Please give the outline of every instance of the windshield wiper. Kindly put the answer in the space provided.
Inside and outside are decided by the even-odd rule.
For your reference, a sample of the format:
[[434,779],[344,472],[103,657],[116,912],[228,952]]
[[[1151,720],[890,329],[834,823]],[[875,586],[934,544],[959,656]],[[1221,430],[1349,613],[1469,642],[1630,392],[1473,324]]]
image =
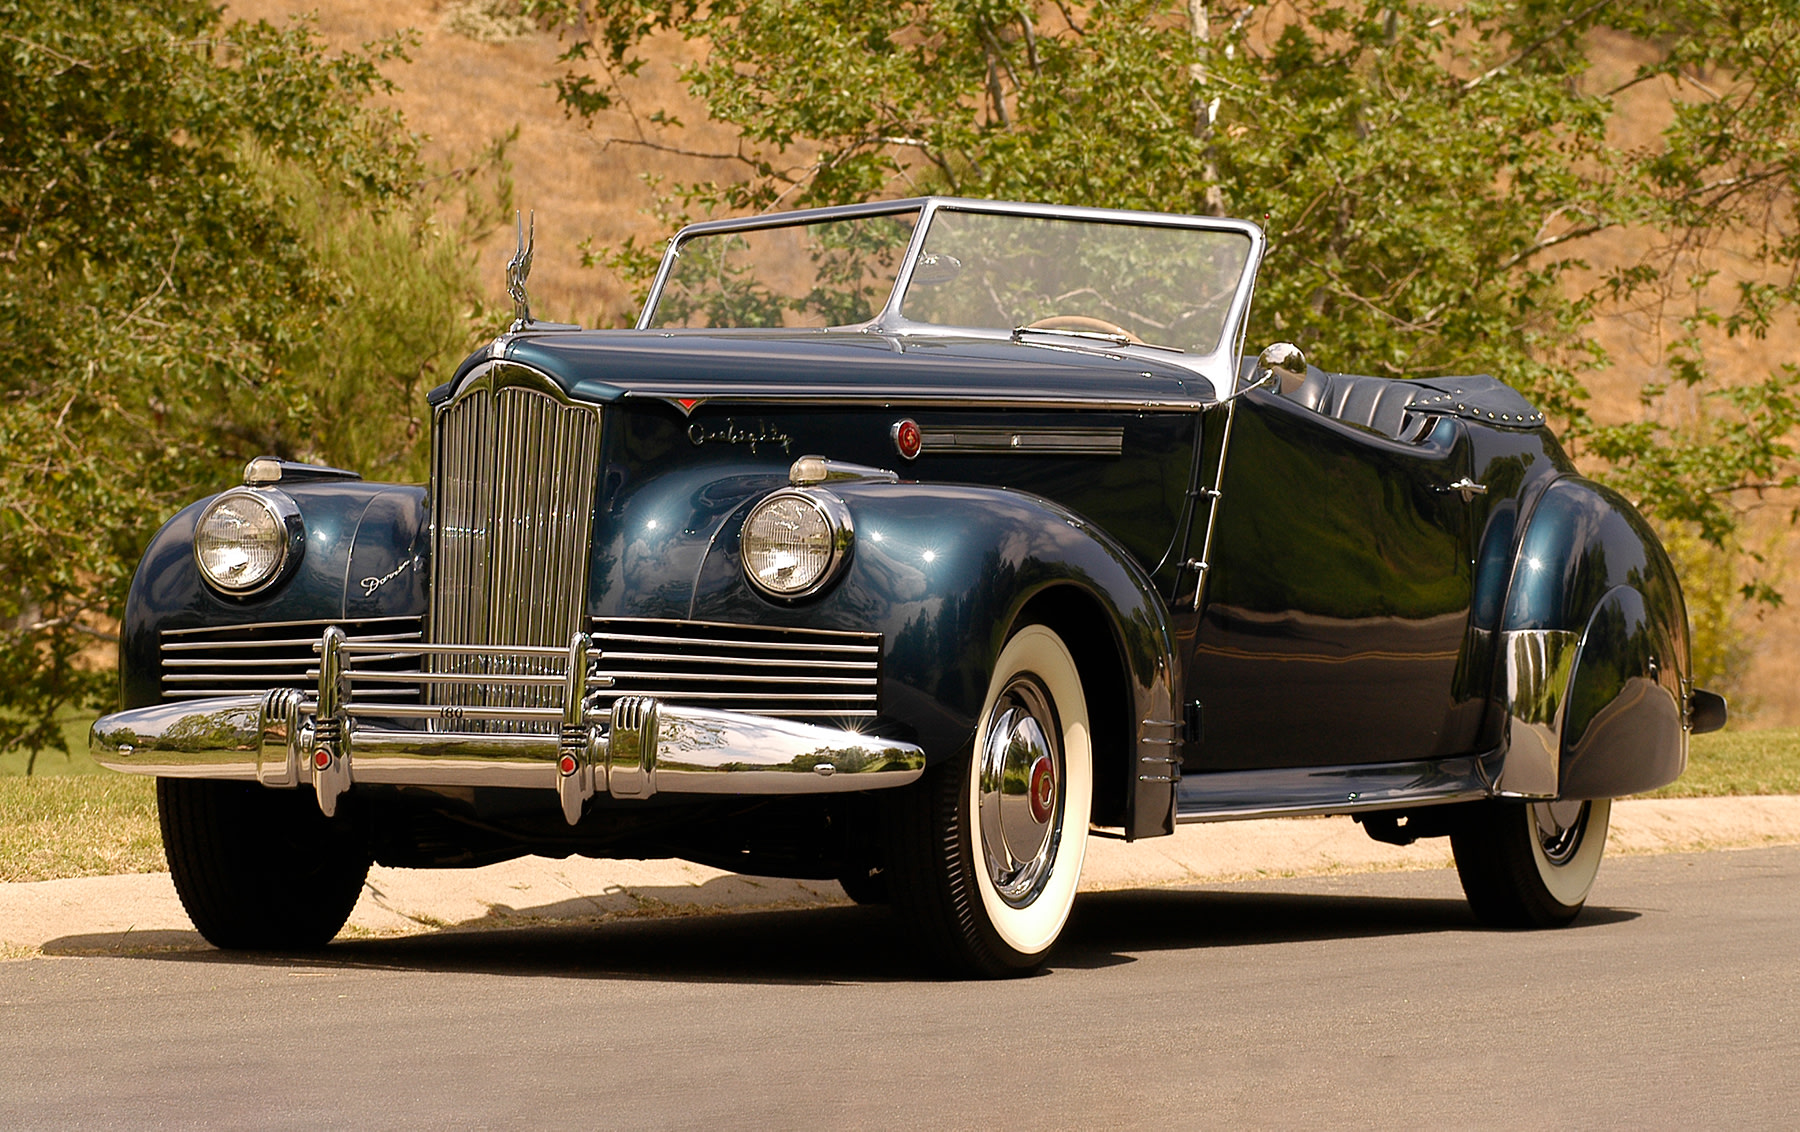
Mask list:
[[1022,343],[1024,334],[1042,334],[1100,342],[1118,346],[1137,346],[1174,353],[1185,353],[1184,348],[1145,341],[1124,333],[1115,334],[1103,332],[1042,327],[1018,326],[1011,331],[1011,339],[1016,343]]

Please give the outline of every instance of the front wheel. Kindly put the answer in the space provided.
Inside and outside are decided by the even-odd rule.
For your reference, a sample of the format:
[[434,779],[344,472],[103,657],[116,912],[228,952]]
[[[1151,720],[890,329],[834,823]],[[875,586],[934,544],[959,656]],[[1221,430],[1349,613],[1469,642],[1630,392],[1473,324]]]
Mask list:
[[246,782],[158,778],[157,793],[160,824],[172,878],[185,910],[204,938],[222,949],[297,950],[321,947],[336,935],[353,911],[372,861],[370,853],[344,819],[326,819],[309,791],[277,790]]
[[1023,974],[1040,967],[1066,924],[1079,883],[1092,802],[1092,758],[1087,707],[1078,670],[1063,640],[1047,626],[1029,625],[1012,636],[1002,651],[989,685],[972,752],[930,771],[923,781],[891,798],[887,879],[895,907],[912,926],[929,956],[956,974],[992,977]]
[[1478,920],[1495,928],[1540,928],[1562,926],[1572,921],[1584,906],[1604,852],[1610,813],[1610,799],[1540,802],[1484,802],[1473,807],[1451,837],[1454,858],[1466,896]]
[[880,868],[865,865],[855,865],[847,868],[839,874],[839,882],[848,897],[857,905],[887,905],[890,901],[886,875]]

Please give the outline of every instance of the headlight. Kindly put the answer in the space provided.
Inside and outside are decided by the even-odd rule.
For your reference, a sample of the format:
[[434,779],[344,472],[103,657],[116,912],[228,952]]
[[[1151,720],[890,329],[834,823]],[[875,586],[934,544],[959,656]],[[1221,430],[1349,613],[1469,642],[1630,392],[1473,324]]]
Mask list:
[[193,547],[196,563],[208,583],[226,593],[239,596],[257,593],[285,575],[298,560],[304,546],[304,533],[297,506],[287,495],[276,491],[238,488],[223,493],[204,509],[196,525]]
[[848,555],[854,535],[849,509],[835,495],[816,489],[788,489],[776,492],[758,503],[745,520],[741,541],[744,566],[748,580],[759,590],[776,597],[798,597],[814,592],[828,582]]

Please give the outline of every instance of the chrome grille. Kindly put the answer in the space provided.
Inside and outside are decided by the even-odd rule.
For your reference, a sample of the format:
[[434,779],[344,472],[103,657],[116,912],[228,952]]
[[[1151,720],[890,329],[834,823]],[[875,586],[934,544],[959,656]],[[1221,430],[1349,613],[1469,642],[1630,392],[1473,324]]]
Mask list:
[[[433,583],[430,640],[439,644],[565,647],[583,625],[600,435],[600,409],[571,402],[545,380],[520,367],[500,365],[475,380],[438,413],[435,426]],[[494,690],[480,685],[442,685],[430,690],[433,703],[469,706],[546,706],[557,696],[555,687]],[[551,674],[560,670],[553,661],[460,655],[437,657],[435,671],[462,674]]]
[[[614,682],[590,695],[591,708],[603,715],[621,695],[651,695],[664,702],[793,719],[855,720],[877,715],[881,635],[678,620],[604,618],[590,623],[592,653],[598,652],[597,676]],[[352,644],[418,644],[423,636],[420,617],[356,620],[316,620],[163,631],[161,638],[163,700],[264,692],[277,687],[317,691],[320,639],[326,625],[338,625]],[[423,687],[405,677],[420,674],[419,656],[411,654],[377,652],[356,657],[358,671],[383,673],[381,680],[357,680],[353,696],[358,702],[440,706],[463,687]],[[486,707],[559,707],[560,687],[543,686],[525,688],[506,701],[497,696],[479,702]],[[512,670],[551,677],[561,676],[560,657],[521,659]],[[443,671],[463,657],[438,656],[434,670]],[[514,723],[506,729],[549,729],[550,724]],[[484,671],[499,670],[490,660]],[[483,726],[464,722],[463,730]]]
[[880,634],[775,628],[737,624],[651,619],[594,619],[591,642],[600,650],[599,671],[614,681],[597,699],[603,711],[622,695],[651,695],[663,702],[789,718],[861,719],[876,715],[881,647]]
[[[418,644],[422,636],[422,618],[415,616],[358,620],[280,622],[163,631],[160,636],[161,688],[163,701],[259,693],[278,687],[316,692],[319,666],[317,647],[326,625],[337,624],[354,643]],[[377,653],[358,659],[372,669],[399,674],[418,674],[418,657]],[[398,704],[420,703],[419,685],[413,683],[398,683],[359,694]]]

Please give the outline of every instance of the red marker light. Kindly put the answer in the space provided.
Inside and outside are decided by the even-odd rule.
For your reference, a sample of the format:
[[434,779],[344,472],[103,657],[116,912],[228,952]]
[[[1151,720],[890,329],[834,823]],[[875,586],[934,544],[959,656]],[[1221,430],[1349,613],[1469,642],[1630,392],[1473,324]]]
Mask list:
[[892,438],[900,455],[909,460],[916,459],[922,448],[922,433],[917,424],[910,419],[903,419],[893,425],[891,432]]
[[564,754],[559,761],[559,767],[560,771],[563,776],[569,776],[574,774],[578,768],[577,760],[571,755]]
[[314,767],[320,770],[328,769],[331,764],[332,760],[331,752],[328,749],[320,748],[315,751],[313,758]]

